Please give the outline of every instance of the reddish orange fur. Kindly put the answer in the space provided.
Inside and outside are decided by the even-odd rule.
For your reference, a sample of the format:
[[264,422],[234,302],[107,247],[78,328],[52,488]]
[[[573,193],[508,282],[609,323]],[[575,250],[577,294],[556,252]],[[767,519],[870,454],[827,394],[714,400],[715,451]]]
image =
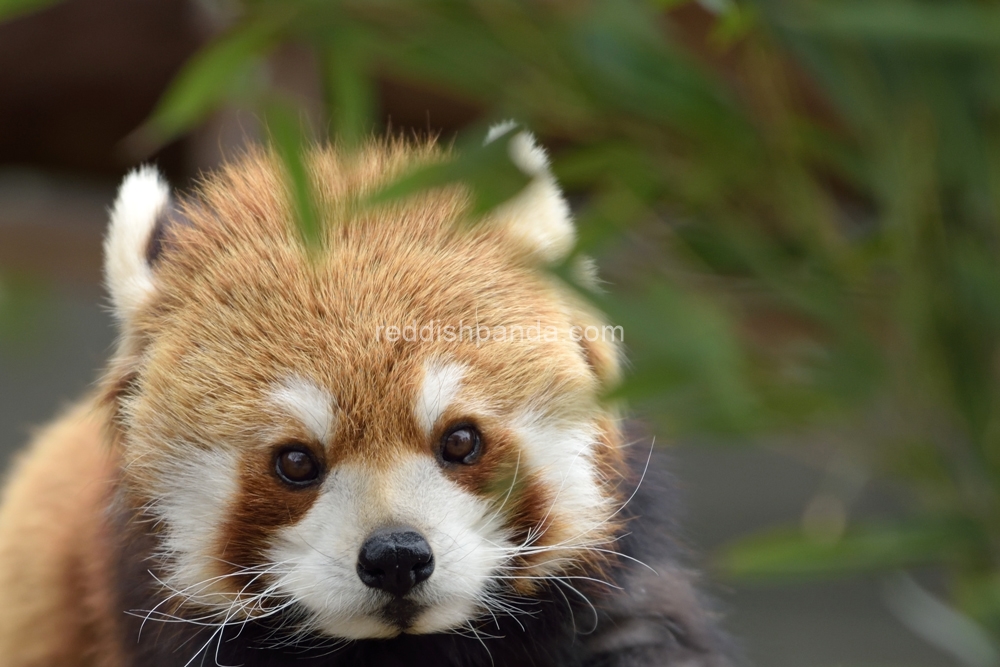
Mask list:
[[115,465],[104,446],[101,420],[91,401],[84,402],[39,435],[29,455],[20,457],[4,492],[0,517],[0,664],[13,667],[49,667],[57,665],[84,665],[92,667],[115,667],[119,662],[111,583],[108,579],[111,554],[104,513],[110,498]]
[[[517,466],[518,452],[512,436],[504,430],[504,418],[539,397],[561,420],[599,423],[601,444],[596,457],[611,510],[618,505],[614,483],[621,467],[620,438],[612,414],[597,402],[602,385],[618,376],[616,351],[607,343],[570,344],[564,336],[571,326],[595,323],[595,316],[540,271],[532,258],[508,238],[501,219],[467,229],[461,224],[469,200],[460,188],[442,189],[371,209],[359,208],[358,200],[409,166],[442,157],[433,144],[373,143],[352,157],[326,149],[311,154],[310,164],[326,230],[321,249],[309,260],[297,235],[275,157],[256,150],[207,179],[180,207],[191,224],[171,229],[155,269],[157,293],[128,323],[101,394],[103,411],[86,402],[43,434],[16,470],[0,512],[0,656],[21,655],[10,665],[116,664],[114,651],[104,650],[114,626],[108,607],[104,515],[110,478],[120,471],[131,502],[137,507],[158,497],[165,481],[158,476],[168,458],[186,455],[170,443],[241,447],[240,493],[218,538],[219,560],[251,564],[272,528],[293,523],[309,508],[309,494],[288,494],[269,478],[268,451],[280,442],[299,441],[318,447],[292,420],[271,414],[259,391],[293,370],[328,388],[336,398],[340,417],[330,446],[322,453],[328,467],[353,460],[375,468],[390,466],[404,449],[431,457],[439,432],[428,438],[412,419],[412,399],[424,360],[439,355],[468,365],[463,387],[490,399],[491,415],[477,415],[488,445],[482,467],[449,472],[457,482],[500,503],[507,489],[490,486]],[[433,322],[554,328],[564,334],[555,342],[459,344],[376,340],[378,326]],[[547,530],[538,545],[553,544],[574,535],[576,527],[550,508],[556,493],[535,477],[525,477],[509,512],[521,539],[544,519]],[[600,567],[603,555],[581,552],[577,567]],[[268,439],[246,430],[270,416]],[[66,658],[97,651],[103,662]],[[525,556],[525,565],[540,564],[547,556]],[[602,527],[607,538],[618,526],[611,520]],[[449,413],[441,422],[468,416]],[[84,591],[67,581],[86,581]]]

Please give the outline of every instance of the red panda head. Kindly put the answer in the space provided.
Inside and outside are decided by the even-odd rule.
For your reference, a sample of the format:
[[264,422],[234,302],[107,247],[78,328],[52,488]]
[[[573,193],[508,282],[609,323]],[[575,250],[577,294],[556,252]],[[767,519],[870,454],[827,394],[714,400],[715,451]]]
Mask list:
[[153,522],[165,596],[185,619],[282,617],[298,630],[348,639],[455,630],[491,613],[508,613],[550,579],[593,570],[613,548],[619,439],[614,416],[598,397],[617,372],[616,348],[591,311],[539,268],[564,258],[573,244],[573,227],[544,155],[527,134],[504,135],[516,163],[533,178],[527,188],[475,227],[464,224],[470,198],[459,188],[440,189],[376,208],[358,206],[360,199],[407,168],[442,157],[435,146],[377,142],[352,155],[317,149],[307,158],[325,229],[319,251],[306,252],[299,238],[277,161],[267,153],[255,151],[207,178],[193,194],[174,201],[155,170],[140,169],[124,180],[106,241],[106,276],[122,334],[108,389],[125,491]]

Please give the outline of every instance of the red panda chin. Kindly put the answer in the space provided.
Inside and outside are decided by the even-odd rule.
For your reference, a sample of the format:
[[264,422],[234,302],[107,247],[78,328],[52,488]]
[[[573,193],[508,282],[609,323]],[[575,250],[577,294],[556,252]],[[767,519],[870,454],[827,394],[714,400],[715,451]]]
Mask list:
[[[321,147],[307,157],[325,227],[318,249],[303,248],[276,157],[256,150],[205,179],[194,193],[175,199],[153,169],[136,171],[123,183],[106,243],[108,284],[122,336],[100,394],[88,404],[98,427],[75,415],[39,443],[22,492],[16,482],[0,513],[0,582],[9,581],[17,567],[2,556],[22,543],[17,515],[44,488],[40,470],[86,432],[85,450],[113,489],[77,511],[111,537],[103,554],[118,593],[101,597],[94,613],[113,628],[101,630],[108,666],[184,664],[214,651],[253,664],[286,664],[285,649],[309,651],[347,640],[386,659],[360,658],[350,664],[397,664],[411,646],[423,646],[444,665],[486,664],[478,649],[491,624],[499,634],[521,629],[521,640],[509,640],[510,665],[525,664],[540,630],[551,630],[553,664],[575,665],[577,613],[607,614],[591,602],[619,585],[625,479],[629,478],[616,412],[599,397],[617,377],[617,341],[580,335],[604,330],[596,313],[545,273],[544,264],[563,260],[574,242],[569,212],[540,151],[524,133],[503,139],[532,181],[526,190],[475,226],[466,225],[470,197],[459,187],[439,189],[377,208],[358,205],[365,195],[412,166],[444,158],[433,144],[373,143],[352,156]],[[686,576],[677,574],[672,585],[692,600],[688,616],[701,609]],[[659,641],[670,642],[670,624],[650,621]],[[80,544],[69,562],[85,560],[93,541]],[[10,664],[90,664],[63,658]],[[88,624],[75,640],[93,654]],[[657,597],[648,613],[657,619],[664,603]],[[0,651],[14,644],[0,628]]]

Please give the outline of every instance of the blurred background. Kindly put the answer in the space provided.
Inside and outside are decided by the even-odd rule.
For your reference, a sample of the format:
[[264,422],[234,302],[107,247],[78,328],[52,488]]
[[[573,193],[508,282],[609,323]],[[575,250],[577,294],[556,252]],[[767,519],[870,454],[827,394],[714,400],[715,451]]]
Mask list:
[[616,393],[647,421],[671,456],[688,508],[684,539],[754,665],[779,667],[1000,667],[1000,3],[987,0],[454,0],[0,0],[0,466],[5,468],[32,431],[92,385],[115,338],[100,286],[100,239],[116,184],[133,165],[152,160],[182,189],[248,142],[272,142],[284,162],[306,240],[311,222],[309,182],[300,182],[301,149],[311,141],[336,140],[348,149],[371,134],[437,135],[461,149],[449,165],[405,178],[396,191],[462,180],[486,209],[521,186],[505,153],[480,146],[489,123],[513,117],[538,133],[573,204],[581,233],[577,252],[597,257],[607,284],[594,301],[624,327],[632,373]]

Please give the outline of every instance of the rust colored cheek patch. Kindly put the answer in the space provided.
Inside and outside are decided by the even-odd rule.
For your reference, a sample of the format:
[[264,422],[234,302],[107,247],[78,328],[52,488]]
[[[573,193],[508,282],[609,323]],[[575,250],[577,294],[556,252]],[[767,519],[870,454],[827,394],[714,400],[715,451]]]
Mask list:
[[503,521],[507,533],[517,555],[507,563],[511,577],[506,583],[519,594],[531,594],[539,582],[530,578],[519,578],[518,575],[530,576],[530,568],[547,559],[545,551],[540,549],[549,546],[548,537],[555,514],[551,511],[552,495],[544,484],[534,475],[530,475],[521,470],[517,477],[497,478],[492,494],[494,507]]
[[232,590],[253,593],[267,586],[255,571],[246,572],[250,568],[257,568],[268,563],[266,552],[276,531],[300,521],[316,501],[320,491],[320,483],[301,488],[291,488],[280,480],[274,469],[274,451],[267,450],[246,458],[240,473],[239,491],[230,508],[228,520],[219,536],[218,556],[222,574],[231,575]]
[[[566,543],[566,537],[580,534],[578,528],[567,524],[567,520],[558,507],[558,492],[545,483],[538,475],[526,473],[522,468],[515,479],[512,475],[498,476],[489,492],[494,506],[502,518],[515,555],[507,564],[509,578],[504,582],[519,595],[534,595],[546,582],[537,576],[537,568],[558,563],[557,569],[568,574],[585,571],[589,568],[602,571],[610,555],[610,551],[581,548],[575,551],[572,544]],[[617,529],[617,525],[609,522],[604,527],[609,537]],[[592,540],[600,541],[600,535],[587,535]]]

